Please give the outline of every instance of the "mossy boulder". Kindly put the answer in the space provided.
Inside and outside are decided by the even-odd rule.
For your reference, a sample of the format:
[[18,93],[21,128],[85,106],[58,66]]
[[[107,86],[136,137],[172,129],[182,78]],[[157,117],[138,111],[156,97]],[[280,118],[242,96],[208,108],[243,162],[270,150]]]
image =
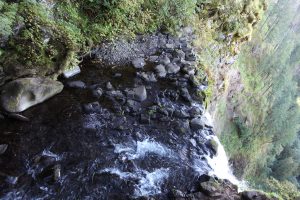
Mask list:
[[208,143],[208,145],[212,151],[216,154],[218,151],[219,146],[216,140],[214,139],[210,139]]
[[57,81],[52,80],[47,78],[23,78],[10,82],[3,87],[1,94],[0,100],[1,106],[5,111],[10,112],[21,112],[35,105],[43,102],[53,96],[59,93],[63,90],[63,84]]

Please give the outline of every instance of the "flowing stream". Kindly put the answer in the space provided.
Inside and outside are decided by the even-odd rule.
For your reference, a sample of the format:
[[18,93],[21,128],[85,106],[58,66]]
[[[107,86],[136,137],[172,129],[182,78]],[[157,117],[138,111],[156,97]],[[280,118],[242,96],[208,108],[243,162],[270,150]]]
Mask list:
[[[88,64],[81,74],[69,80],[62,80],[66,86],[69,81],[83,81],[87,86],[83,88],[74,88],[66,87],[62,93],[42,104],[36,106],[22,113],[30,119],[29,123],[6,119],[0,123],[1,137],[1,142],[8,144],[8,149],[0,158],[0,199],[134,199],[147,196],[156,196],[162,199],[169,199],[170,191],[177,190],[189,193],[197,191],[197,183],[204,174],[213,175],[222,179],[227,179],[236,184],[240,182],[233,176],[223,147],[214,133],[209,115],[205,112],[200,98],[195,95],[197,90],[202,89],[206,86],[196,87],[190,86],[189,80],[181,75],[173,75],[155,82],[146,82],[136,76],[136,70],[130,67],[114,68],[102,66],[98,64]],[[127,91],[143,86],[147,92],[147,99],[141,102],[131,98]],[[103,92],[101,97],[95,98],[95,90],[99,91]],[[147,68],[147,73],[154,69],[150,64]],[[193,102],[187,100],[187,90]],[[116,74],[121,74],[123,78],[117,78]]]

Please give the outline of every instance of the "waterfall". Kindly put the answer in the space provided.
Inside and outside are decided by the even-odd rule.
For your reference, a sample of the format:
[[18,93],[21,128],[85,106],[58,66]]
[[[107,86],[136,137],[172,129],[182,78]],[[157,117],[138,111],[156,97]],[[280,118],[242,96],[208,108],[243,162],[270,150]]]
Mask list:
[[228,161],[228,158],[224,149],[217,136],[211,136],[211,140],[212,139],[216,142],[218,146],[218,150],[216,156],[215,155],[212,159],[208,156],[207,155],[208,164],[212,167],[213,171],[211,171],[211,175],[216,175],[218,178],[223,179],[227,179],[234,184],[239,185],[240,181],[234,176],[231,168]]
[[[238,180],[236,176],[234,176],[233,171],[230,165],[228,160],[229,160],[226,154],[224,147],[217,136],[208,136],[208,139],[212,139],[213,140],[217,143],[218,149],[217,148],[217,153],[214,157],[210,158],[209,156],[206,157],[208,162],[208,163],[212,169],[212,170],[209,175],[214,175],[221,179],[226,179],[230,181],[232,183],[238,186],[240,191],[244,191],[247,187],[247,182]],[[209,124],[213,124],[211,116],[207,111],[204,115],[204,117],[211,123]]]

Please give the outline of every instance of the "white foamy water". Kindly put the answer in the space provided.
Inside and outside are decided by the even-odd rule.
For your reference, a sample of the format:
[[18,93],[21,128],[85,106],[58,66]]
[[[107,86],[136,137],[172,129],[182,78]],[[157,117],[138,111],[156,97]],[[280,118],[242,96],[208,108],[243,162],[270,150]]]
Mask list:
[[138,178],[138,175],[135,174],[130,172],[123,172],[116,168],[107,168],[105,169],[100,171],[100,173],[108,173],[118,175],[120,178],[124,179],[133,178]]
[[135,191],[135,195],[138,196],[146,196],[150,195],[159,194],[161,193],[161,186],[165,180],[169,177],[169,169],[163,168],[159,169],[154,170],[156,171],[150,172],[146,172],[146,176],[142,178],[139,182]]
[[42,156],[54,157],[53,158],[57,161],[61,160],[61,156],[58,155],[52,152],[48,149],[45,149],[44,151],[43,149]]
[[[233,184],[238,185],[240,190],[247,188],[245,182],[241,182],[234,176],[231,168],[224,148],[217,137],[208,133],[201,133],[205,135],[207,140],[213,140],[218,144],[217,154],[212,158],[209,157],[209,155],[198,155],[196,151],[193,152],[195,159],[192,164],[195,171],[201,174],[205,174],[214,175],[221,179],[226,179],[233,183]],[[117,175],[122,179],[134,179],[138,180],[138,184],[135,185],[135,196],[147,196],[161,193],[161,186],[165,180],[169,177],[170,169],[166,168],[155,169],[155,170],[151,172],[137,168],[134,172],[123,172],[116,168],[109,168],[102,171]],[[158,155],[163,157],[167,157],[171,158],[178,159],[178,155],[170,149],[164,145],[152,139],[147,138],[147,139],[140,141],[124,144],[116,144],[115,147],[114,152],[120,154],[127,159],[133,160],[138,159],[143,159],[150,153]],[[213,126],[213,122],[208,112],[201,116],[204,122],[209,126]],[[197,142],[194,138],[190,139],[190,143],[195,147],[197,146]]]
[[[230,165],[224,148],[217,136],[208,136],[208,139],[212,139],[216,142],[218,147],[216,157],[215,155],[212,159],[208,156],[206,156],[209,165],[213,170],[208,174],[212,175],[216,175],[218,178],[222,179],[226,179],[230,181],[232,183],[238,186],[240,191],[247,189],[247,184],[245,181],[241,181],[236,178],[233,174],[233,172]],[[213,121],[209,113],[207,111],[204,115],[204,116],[208,122],[212,125],[213,125]]]
[[146,139],[142,141],[137,141],[136,146],[119,144],[115,145],[115,149],[114,152],[117,153],[124,153],[128,158],[129,159],[135,159],[142,158],[148,154],[149,153],[151,153],[166,157],[171,157],[172,155],[172,151],[163,145],[153,140],[149,139]]
[[[114,168],[109,168],[101,171],[102,172],[108,172],[112,174],[118,175],[120,178],[125,179],[133,178],[139,180],[137,185],[135,185],[135,190],[134,192],[135,196],[144,196],[153,195],[161,193],[161,186],[165,180],[169,177],[169,168],[162,168],[156,169],[151,172],[144,170],[138,169],[134,172],[123,172],[118,169]],[[142,141],[138,141],[134,144],[119,144],[115,145],[115,149],[114,152],[120,154],[125,155],[128,159],[132,160],[137,159],[142,159],[150,153],[158,155],[164,157],[172,157],[173,153],[170,149],[163,145],[149,138]]]
[[137,196],[146,196],[150,195],[159,194],[161,193],[161,186],[165,180],[169,177],[169,169],[167,168],[163,168],[157,169],[152,172],[149,172],[145,170],[138,170],[134,172],[123,172],[116,168],[107,168],[105,169],[100,171],[100,173],[108,173],[112,174],[117,175],[122,179],[135,179],[139,180],[135,187],[134,195]]
[[171,155],[171,150],[166,147],[158,142],[152,141],[149,139],[147,139],[140,142],[139,140],[137,143],[137,148],[136,153],[138,156],[139,157],[143,157],[148,153],[154,153],[163,156],[167,156]]
[[240,181],[234,176],[231,168],[228,161],[228,158],[224,149],[224,148],[217,137],[215,136],[210,136],[210,138],[216,142],[218,146],[217,155],[212,158],[211,159],[208,155],[206,158],[208,162],[208,163],[213,170],[209,173],[212,175],[216,175],[218,178],[222,179],[226,179],[233,183],[234,184],[239,185],[240,183]]

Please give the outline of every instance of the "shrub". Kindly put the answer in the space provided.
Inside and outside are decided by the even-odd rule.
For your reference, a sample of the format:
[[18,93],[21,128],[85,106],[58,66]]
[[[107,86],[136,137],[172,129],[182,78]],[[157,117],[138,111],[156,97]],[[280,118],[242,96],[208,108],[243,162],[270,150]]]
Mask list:
[[278,195],[278,197],[282,198],[284,200],[294,200],[298,198],[300,198],[300,193],[295,185],[288,181],[283,181],[281,182],[273,178],[269,178],[271,179],[266,179],[262,186],[261,186],[264,191]]

